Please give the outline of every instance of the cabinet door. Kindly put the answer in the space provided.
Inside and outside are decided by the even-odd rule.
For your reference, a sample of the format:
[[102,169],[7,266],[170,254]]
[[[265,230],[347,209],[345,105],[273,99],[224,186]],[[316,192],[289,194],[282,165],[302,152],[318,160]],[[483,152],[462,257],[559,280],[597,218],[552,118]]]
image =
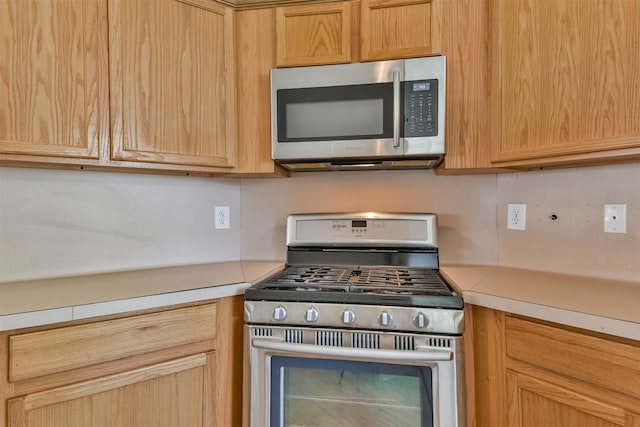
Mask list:
[[1,0],[0,5],[0,153],[87,158],[98,158],[100,140],[108,136],[108,91],[106,32],[106,2],[94,0],[71,0],[67,1],[47,0]]
[[233,10],[211,1],[195,0],[109,0],[109,29],[112,130],[112,158],[122,160],[204,166],[231,167],[235,161],[235,99]]
[[570,390],[511,371],[507,375],[507,383],[509,403],[509,425],[516,427],[612,427],[617,426],[628,427],[637,426],[638,417],[626,413],[623,409],[600,402]]
[[555,0],[549,1],[527,0],[517,1],[493,0],[493,29],[492,101],[493,133],[493,161],[500,162],[529,160],[533,164],[555,156],[592,153],[640,146],[640,90],[637,83],[640,78],[640,24],[640,3],[636,0]]
[[440,0],[361,0],[361,60],[366,61],[435,55],[439,53],[440,45]]
[[237,60],[237,73],[238,123],[238,152],[237,165],[233,173],[240,174],[252,174],[275,175],[278,169],[271,157],[270,70],[275,67],[275,47],[273,42],[275,38],[274,8],[266,9],[255,9],[236,12],[237,31],[236,36]]
[[340,2],[293,6],[276,8],[276,63],[278,67],[345,63],[351,62],[351,2]]
[[212,424],[212,415],[204,410],[211,407],[209,403],[212,382],[209,376],[212,371],[213,359],[212,355],[203,353],[110,376],[34,393],[8,401],[8,424],[15,427],[56,426],[80,427],[89,426],[200,426]]

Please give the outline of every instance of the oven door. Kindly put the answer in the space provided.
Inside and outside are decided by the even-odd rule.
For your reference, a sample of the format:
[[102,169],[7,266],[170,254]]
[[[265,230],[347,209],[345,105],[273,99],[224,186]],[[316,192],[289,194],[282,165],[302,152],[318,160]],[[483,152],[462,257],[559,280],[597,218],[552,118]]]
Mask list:
[[321,345],[287,342],[287,338],[254,336],[250,338],[251,378],[251,427],[339,426],[343,427],[384,426],[420,427],[447,426],[455,427],[463,425],[461,398],[462,386],[458,382],[460,377],[457,347],[438,349],[393,350],[344,347],[339,345]]

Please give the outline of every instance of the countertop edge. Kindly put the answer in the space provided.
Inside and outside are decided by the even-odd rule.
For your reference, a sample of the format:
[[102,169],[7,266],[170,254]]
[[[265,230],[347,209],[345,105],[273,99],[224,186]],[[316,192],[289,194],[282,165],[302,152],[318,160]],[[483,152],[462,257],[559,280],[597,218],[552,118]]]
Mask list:
[[532,318],[610,335],[640,341],[640,324],[633,322],[580,312],[523,301],[472,291],[463,291],[463,297],[466,303],[524,316]]
[[[577,276],[499,266],[482,266],[446,265],[441,267],[441,272],[454,288],[462,294],[465,303],[503,311],[510,313],[606,334],[640,341],[640,315],[629,309],[629,300],[635,300],[634,296],[640,296],[640,283]],[[626,305],[626,310],[612,309]],[[606,300],[607,306],[597,306]]]
[[[224,282],[204,286],[200,283],[191,288],[182,284],[178,285],[173,289],[163,286],[157,291],[151,291],[146,294],[129,296],[125,295],[121,298],[102,300],[100,295],[96,295],[94,299],[81,303],[64,306],[44,307],[37,309],[4,314],[0,314],[0,332],[11,330],[62,323],[70,321],[88,319],[140,310],[169,307],[174,305],[240,295],[244,295],[244,290],[254,283],[274,274],[281,270],[285,263],[274,261],[237,261],[233,262],[210,263],[207,267],[211,269],[213,275],[218,267],[223,271]],[[153,277],[160,269],[150,269],[118,273],[108,273],[102,277],[129,277],[132,273],[143,277],[146,270]],[[57,283],[64,282],[66,278],[55,278],[49,283]],[[166,269],[188,269],[189,265],[188,266],[168,267]],[[229,267],[235,265],[233,272],[228,275]],[[197,269],[202,269],[203,265],[193,265]],[[76,281],[83,276],[68,279]],[[86,277],[99,277],[102,275],[91,275]],[[48,283],[45,279],[38,283]]]

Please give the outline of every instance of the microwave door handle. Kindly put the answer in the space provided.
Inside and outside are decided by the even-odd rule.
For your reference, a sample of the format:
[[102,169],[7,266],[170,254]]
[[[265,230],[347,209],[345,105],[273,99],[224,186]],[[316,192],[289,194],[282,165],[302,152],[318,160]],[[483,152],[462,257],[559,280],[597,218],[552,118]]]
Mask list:
[[393,147],[397,149],[400,145],[400,140],[399,136],[400,132],[400,71],[392,71],[393,85]]

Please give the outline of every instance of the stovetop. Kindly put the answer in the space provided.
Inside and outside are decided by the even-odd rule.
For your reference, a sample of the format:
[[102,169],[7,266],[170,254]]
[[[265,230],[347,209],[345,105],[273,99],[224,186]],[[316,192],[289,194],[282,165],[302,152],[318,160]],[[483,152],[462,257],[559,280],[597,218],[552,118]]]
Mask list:
[[319,328],[326,327],[353,328],[392,331],[412,331],[424,333],[461,334],[463,329],[463,299],[439,274],[439,254],[437,240],[437,217],[433,214],[385,214],[367,212],[346,214],[306,214],[290,215],[287,220],[287,262],[284,271],[245,290],[245,319],[249,324],[278,325],[301,325]]
[[289,266],[279,274],[245,291],[245,300],[312,302],[341,302],[353,304],[371,304],[441,308],[463,308],[462,298],[446,283],[437,270],[397,266],[362,266],[296,265]]

